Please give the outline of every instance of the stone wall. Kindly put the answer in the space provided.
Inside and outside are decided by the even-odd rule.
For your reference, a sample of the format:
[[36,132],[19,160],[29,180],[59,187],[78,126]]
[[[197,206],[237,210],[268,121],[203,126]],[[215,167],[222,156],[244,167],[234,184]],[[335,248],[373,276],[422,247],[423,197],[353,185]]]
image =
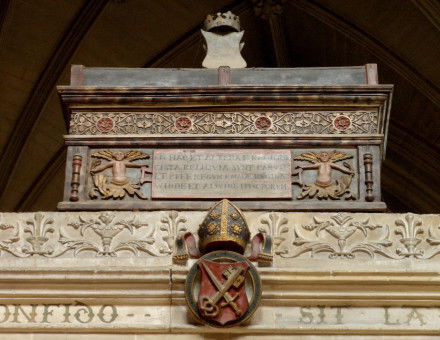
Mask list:
[[[274,335],[305,339],[330,335],[336,339],[340,335],[376,340],[378,335],[405,340],[410,335],[423,339],[440,335],[440,215],[340,213],[309,213],[245,212],[253,236],[259,231],[271,235],[274,240],[274,261],[272,267],[257,267],[263,283],[263,297],[260,307],[248,322],[240,326],[221,330],[200,325],[187,310],[183,292],[183,287],[188,270],[195,260],[190,260],[186,266],[173,265],[174,240],[179,233],[189,231],[195,234],[206,213],[202,211],[157,211],[153,212],[75,212],[5,213],[0,216],[0,334],[0,339],[100,339],[104,334],[115,333],[110,339],[150,339],[154,333],[162,338],[169,337],[240,339],[249,337],[265,339]],[[70,336],[62,333],[78,333]]]

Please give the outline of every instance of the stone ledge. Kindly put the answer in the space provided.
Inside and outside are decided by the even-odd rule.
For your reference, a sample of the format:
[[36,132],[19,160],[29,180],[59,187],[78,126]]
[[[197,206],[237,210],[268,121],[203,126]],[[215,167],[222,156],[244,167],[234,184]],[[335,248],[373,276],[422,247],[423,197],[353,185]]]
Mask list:
[[[157,212],[108,212],[2,214],[0,221],[0,332],[75,333],[115,333],[132,338],[130,334],[155,333],[172,337],[217,337],[219,330],[201,325],[190,317],[184,300],[183,287],[188,270],[195,260],[189,260],[185,266],[172,265],[173,240],[178,233],[185,230],[195,233],[206,212],[180,212],[161,211]],[[391,335],[437,335],[440,322],[440,279],[438,231],[440,215],[246,212],[251,232],[267,232],[275,240],[274,261],[272,267],[258,267],[263,284],[263,297],[259,309],[247,324],[221,331],[239,340],[249,334],[266,336],[278,333],[286,336],[325,335]],[[119,220],[134,228],[123,229],[105,245],[96,228],[103,225],[111,229]],[[326,244],[322,251],[314,253],[307,243]],[[81,233],[81,221],[94,221],[95,227],[90,226]],[[77,251],[82,241],[91,243],[95,248]],[[119,251],[117,246],[126,243],[140,248]],[[345,243],[341,249],[338,235],[343,231]],[[400,240],[413,237],[412,248]]]

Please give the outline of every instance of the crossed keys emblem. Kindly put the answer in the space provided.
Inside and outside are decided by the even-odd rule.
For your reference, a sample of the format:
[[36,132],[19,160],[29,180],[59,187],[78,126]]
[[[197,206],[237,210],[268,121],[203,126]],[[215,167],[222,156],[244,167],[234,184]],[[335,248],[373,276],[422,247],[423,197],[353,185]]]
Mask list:
[[[222,274],[227,280],[223,285],[221,282],[210,269],[206,264],[202,263],[205,270],[211,280],[217,289],[215,295],[210,297],[206,296],[201,296],[201,301],[200,308],[205,316],[212,318],[215,318],[219,313],[221,308],[230,305],[237,316],[241,316],[242,312],[234,301],[238,297],[238,293],[232,296],[229,292],[229,288],[233,287],[237,289],[242,285],[245,279],[241,274],[243,270],[242,268],[234,268],[230,265]],[[219,304],[218,303],[222,298],[226,301]]]
[[201,322],[208,325],[216,327],[228,327],[239,324],[250,318],[257,308],[261,299],[261,282],[257,270],[247,258],[236,252],[224,250],[216,250],[202,256],[190,269],[185,284],[185,299],[192,314]]

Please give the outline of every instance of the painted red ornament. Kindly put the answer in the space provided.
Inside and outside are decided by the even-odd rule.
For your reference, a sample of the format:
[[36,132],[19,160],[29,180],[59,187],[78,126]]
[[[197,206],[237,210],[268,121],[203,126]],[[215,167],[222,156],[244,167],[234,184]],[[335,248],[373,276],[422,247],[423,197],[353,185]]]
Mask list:
[[255,122],[256,127],[260,130],[266,130],[270,129],[270,128],[272,124],[271,120],[268,118],[263,116],[256,119]]
[[344,130],[348,129],[351,125],[351,119],[346,116],[341,115],[341,116],[336,117],[333,122],[334,127],[339,130]]
[[101,132],[106,132],[110,131],[113,127],[114,126],[113,121],[112,119],[106,117],[98,120],[96,124],[97,129]]
[[[220,327],[228,327],[240,324],[246,320],[254,313],[258,306],[261,299],[261,282],[256,269],[248,259],[238,253],[230,251],[215,251],[205,255],[193,265],[189,272],[185,285],[185,296],[189,307],[191,311],[200,321],[211,326]],[[252,291],[248,297],[248,291]]]
[[189,130],[192,124],[191,120],[187,117],[180,117],[176,120],[175,125],[176,129],[180,131],[184,131]]

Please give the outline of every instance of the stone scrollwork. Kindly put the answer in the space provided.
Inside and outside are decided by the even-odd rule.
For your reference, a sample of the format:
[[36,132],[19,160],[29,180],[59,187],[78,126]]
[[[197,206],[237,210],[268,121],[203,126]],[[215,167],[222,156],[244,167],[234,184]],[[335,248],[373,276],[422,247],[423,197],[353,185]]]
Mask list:
[[[0,213],[0,257],[34,258],[39,257],[49,258],[62,257],[164,257],[176,255],[176,240],[197,229],[201,221],[201,212],[186,212],[174,211],[127,213],[128,212],[108,212],[55,213],[45,212],[16,214]],[[262,214],[249,213],[253,228],[252,233],[259,233],[270,237],[272,241],[272,255],[277,256],[279,260],[291,258],[302,258],[351,260],[385,259],[394,260],[431,260],[438,261],[440,257],[440,215],[393,214],[309,213],[266,212]]]
[[440,254],[440,239],[439,232],[440,226],[434,226],[434,225],[429,228],[428,233],[429,233],[429,237],[427,240],[428,244],[435,247],[430,251],[430,252],[425,255],[426,258],[431,258],[439,254]]
[[[315,216],[312,224],[302,225],[300,229],[297,225],[294,228],[294,238],[293,245],[297,246],[292,253],[286,254],[281,254],[282,257],[296,257],[304,253],[310,252],[311,256],[320,253],[329,253],[329,258],[339,258],[354,259],[357,253],[363,253],[368,255],[372,258],[377,254],[387,258],[398,258],[387,249],[393,244],[389,239],[390,234],[388,226],[377,225],[370,222],[369,218],[362,220],[358,220],[346,214],[339,213],[332,216],[328,219],[322,219]],[[315,239],[307,238],[303,236],[300,230],[314,232]],[[371,232],[377,229],[385,230],[381,235],[372,238]],[[331,236],[331,240],[327,237],[323,237],[322,232],[325,232],[327,236]],[[357,237],[352,237],[356,234]]]
[[18,256],[24,257],[27,255],[21,255],[21,252],[17,249],[16,245],[20,238],[18,233],[18,229],[14,225],[8,224],[0,224],[0,256],[2,252],[7,252],[13,255]]
[[286,241],[286,235],[289,231],[289,227],[287,226],[288,220],[284,215],[271,212],[266,216],[261,218],[260,222],[262,225],[258,230],[262,233],[266,233],[272,237],[274,246],[274,254],[284,254],[288,253],[288,249],[284,241]]
[[55,228],[53,225],[54,221],[51,217],[46,217],[40,212],[34,214],[32,218],[25,220],[25,224],[22,228],[14,226],[10,224],[0,224],[0,231],[9,231],[7,239],[0,239],[0,251],[4,251],[17,257],[26,257],[38,255],[49,257],[54,253],[56,246],[53,242],[49,242],[49,235],[55,233]]
[[[137,256],[141,251],[153,255],[159,255],[155,245],[155,240],[153,236],[155,228],[143,223],[137,222],[136,217],[126,220],[118,219],[110,213],[106,212],[101,214],[97,219],[86,219],[80,216],[78,222],[69,223],[68,226],[79,232],[79,238],[73,238],[66,236],[65,231],[61,232],[60,242],[66,247],[66,251],[70,249],[74,249],[74,256],[84,251],[96,252],[96,256],[117,256],[120,251],[128,251]],[[130,234],[136,236],[135,231],[139,229],[144,229],[144,233],[142,237],[133,237],[124,241],[116,240],[116,236],[126,229]],[[90,241],[86,234],[89,229],[99,236],[101,242]]]

